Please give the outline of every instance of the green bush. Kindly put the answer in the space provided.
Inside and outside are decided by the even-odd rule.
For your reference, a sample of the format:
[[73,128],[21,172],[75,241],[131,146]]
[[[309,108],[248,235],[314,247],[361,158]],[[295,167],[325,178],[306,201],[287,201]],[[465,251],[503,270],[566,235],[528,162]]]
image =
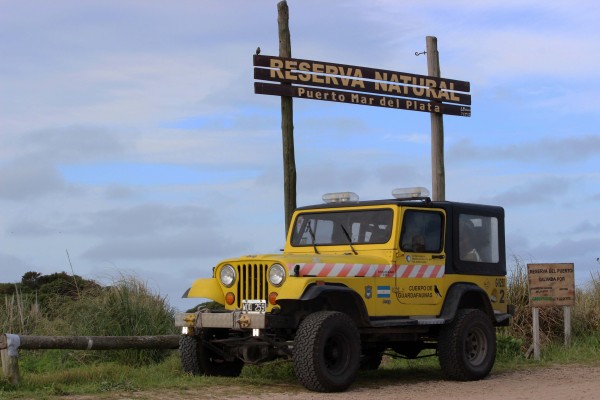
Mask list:
[[497,339],[497,356],[504,360],[509,360],[520,357],[522,353],[523,340],[512,336],[502,334],[498,334]]
[[[13,284],[14,294],[4,295],[3,301],[0,305],[0,333],[11,333],[23,335],[64,336],[137,336],[175,334],[174,321],[174,310],[167,302],[165,298],[154,293],[142,282],[133,277],[122,276],[108,287],[103,287],[94,282],[60,273],[46,276],[29,271],[23,278],[21,283]],[[22,369],[30,371],[50,370],[59,366],[70,366],[99,361],[111,361],[132,365],[142,365],[162,361],[170,351],[160,350],[73,351],[63,350],[49,350],[21,352]],[[42,304],[38,298],[44,299]]]
[[576,306],[573,311],[573,317],[572,330],[574,335],[579,336],[585,336],[591,332],[600,333],[600,272],[592,275],[590,281],[581,289],[576,290]]
[[[88,291],[77,301],[65,302],[61,316],[69,327],[68,335],[85,336],[89,335],[102,336],[146,336],[171,334],[175,333],[174,320],[174,309],[170,307],[165,298],[152,293],[144,283],[132,277],[121,277],[118,281],[114,282],[111,286]],[[127,364],[140,365],[161,361],[169,351],[163,350],[121,350],[117,351],[96,351],[90,355],[95,359],[116,361]]]

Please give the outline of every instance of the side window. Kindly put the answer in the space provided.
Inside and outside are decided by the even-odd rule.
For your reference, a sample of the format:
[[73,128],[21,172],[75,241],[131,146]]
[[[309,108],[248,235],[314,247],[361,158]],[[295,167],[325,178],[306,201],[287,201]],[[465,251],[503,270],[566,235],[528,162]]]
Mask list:
[[400,246],[403,251],[410,252],[424,252],[439,253],[442,248],[443,220],[443,214],[433,211],[407,210],[404,214],[400,242]]
[[495,263],[499,262],[498,220],[494,217],[465,214],[459,214],[459,256],[460,260],[464,261],[488,263]]

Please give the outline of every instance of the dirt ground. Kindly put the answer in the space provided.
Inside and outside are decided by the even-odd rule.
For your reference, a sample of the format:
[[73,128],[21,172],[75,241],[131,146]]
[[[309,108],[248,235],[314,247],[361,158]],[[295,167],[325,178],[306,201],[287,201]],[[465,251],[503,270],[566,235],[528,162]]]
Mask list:
[[553,400],[600,399],[600,366],[576,366],[570,365],[536,369],[523,371],[492,374],[484,380],[475,382],[454,382],[435,379],[410,383],[388,384],[377,387],[366,387],[355,384],[347,392],[330,394],[309,392],[303,389],[277,387],[273,388],[240,386],[215,387],[211,386],[209,391],[201,392],[190,390],[147,392],[112,393],[99,396],[65,396],[60,399],[70,400],[114,399],[125,400],[133,399],[164,400],[186,399],[191,400],[225,399],[230,400],[338,400],[345,399],[354,400],[365,399],[378,400],[407,399],[482,400]]

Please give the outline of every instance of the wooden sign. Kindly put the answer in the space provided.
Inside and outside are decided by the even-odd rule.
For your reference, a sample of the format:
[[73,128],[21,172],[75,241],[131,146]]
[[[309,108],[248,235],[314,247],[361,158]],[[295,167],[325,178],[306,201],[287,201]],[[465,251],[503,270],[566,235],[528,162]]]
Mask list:
[[471,96],[467,93],[470,89],[470,82],[356,66],[310,60],[254,55],[254,78],[261,81],[279,82],[284,85],[278,85],[255,81],[255,93],[304,98],[319,100],[367,105],[464,116],[470,116]]
[[294,97],[317,100],[347,103],[401,109],[426,112],[433,112],[437,113],[461,116],[470,116],[470,107],[458,105],[387,96],[381,96],[368,94],[318,88],[287,85],[282,85],[259,82],[254,82],[255,94],[263,94]]
[[567,306],[573,306],[575,298],[574,273],[574,263],[558,263],[556,264],[527,264],[529,288],[530,307]]

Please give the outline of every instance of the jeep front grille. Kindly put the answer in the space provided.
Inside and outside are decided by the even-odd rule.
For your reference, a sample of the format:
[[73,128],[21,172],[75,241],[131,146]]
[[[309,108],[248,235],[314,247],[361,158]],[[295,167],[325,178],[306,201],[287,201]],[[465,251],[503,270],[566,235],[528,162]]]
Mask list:
[[237,267],[237,271],[239,275],[239,283],[237,289],[237,294],[236,299],[238,308],[240,308],[243,300],[268,300],[267,272],[268,266],[264,264],[239,264]]

